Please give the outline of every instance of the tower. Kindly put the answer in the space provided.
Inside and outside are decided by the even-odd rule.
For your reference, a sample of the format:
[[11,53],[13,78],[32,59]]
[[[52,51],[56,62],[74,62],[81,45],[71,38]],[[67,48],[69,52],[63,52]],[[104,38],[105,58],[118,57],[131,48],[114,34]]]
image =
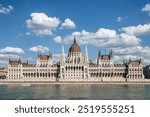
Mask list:
[[64,49],[64,45],[62,44],[61,57],[61,62],[64,63],[65,63],[65,54]]
[[76,39],[74,36],[74,41],[70,48],[69,49],[68,55],[68,59],[67,59],[69,63],[76,63],[74,64],[78,63],[79,64],[82,60],[82,55],[81,50],[79,46],[76,41]]
[[109,53],[110,60],[112,60],[113,56],[112,52],[112,48]]
[[97,60],[97,64],[100,64],[101,56],[101,50],[99,49]]
[[87,62],[88,62],[88,54],[87,45],[85,45],[84,57],[84,61]]

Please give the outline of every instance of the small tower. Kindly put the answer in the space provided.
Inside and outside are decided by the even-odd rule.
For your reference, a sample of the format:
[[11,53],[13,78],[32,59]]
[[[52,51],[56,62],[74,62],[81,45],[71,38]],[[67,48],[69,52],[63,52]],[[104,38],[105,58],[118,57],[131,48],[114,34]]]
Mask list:
[[113,57],[112,54],[112,50],[111,48],[109,55],[110,59],[114,58]]
[[99,49],[97,60],[97,64],[100,64],[101,58],[101,50]]
[[40,64],[40,54],[38,50],[37,60],[37,64]]
[[61,57],[61,62],[65,63],[65,54],[64,49],[64,45],[62,44]]
[[98,57],[102,56],[101,55],[101,50],[99,49]]
[[85,47],[84,57],[84,61],[87,62],[88,62],[88,55],[87,44]]
[[76,44],[76,36],[74,34],[74,44]]

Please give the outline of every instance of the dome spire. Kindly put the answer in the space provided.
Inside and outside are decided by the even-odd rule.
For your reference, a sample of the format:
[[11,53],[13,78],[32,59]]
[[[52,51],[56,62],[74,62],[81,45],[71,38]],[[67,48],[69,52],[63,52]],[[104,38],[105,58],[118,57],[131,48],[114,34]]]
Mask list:
[[74,35],[74,41],[69,50],[69,52],[81,52],[80,48],[76,41],[76,37]]
[[74,44],[76,44],[76,36],[74,34]]

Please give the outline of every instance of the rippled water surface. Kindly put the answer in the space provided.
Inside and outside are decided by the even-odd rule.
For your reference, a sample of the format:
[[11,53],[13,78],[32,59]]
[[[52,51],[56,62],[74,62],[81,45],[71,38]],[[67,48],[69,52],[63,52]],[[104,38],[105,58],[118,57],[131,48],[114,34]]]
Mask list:
[[54,84],[43,84],[27,86],[16,85],[12,84],[13,85],[0,85],[0,98],[1,100],[5,99],[9,100],[7,99],[15,100],[15,99],[19,100],[34,99],[39,99],[44,100],[42,99],[49,100],[75,100],[73,99],[79,100],[83,99],[84,100],[105,100],[103,99],[110,100],[108,99],[116,100],[120,100],[118,99],[125,100],[132,100],[130,99],[139,100],[149,100],[150,98],[150,85],[134,85],[136,84],[128,85],[124,85],[98,84],[60,84],[62,85]]

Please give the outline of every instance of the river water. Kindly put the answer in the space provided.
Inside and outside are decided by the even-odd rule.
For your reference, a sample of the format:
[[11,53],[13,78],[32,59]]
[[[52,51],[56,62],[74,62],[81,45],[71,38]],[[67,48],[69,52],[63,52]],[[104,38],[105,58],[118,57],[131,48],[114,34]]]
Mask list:
[[60,84],[34,84],[29,86],[25,86],[13,84],[11,85],[0,85],[0,99],[3,100],[149,100],[150,98],[150,85],[139,85],[134,84],[130,85],[122,85],[114,84],[116,85],[108,84]]

